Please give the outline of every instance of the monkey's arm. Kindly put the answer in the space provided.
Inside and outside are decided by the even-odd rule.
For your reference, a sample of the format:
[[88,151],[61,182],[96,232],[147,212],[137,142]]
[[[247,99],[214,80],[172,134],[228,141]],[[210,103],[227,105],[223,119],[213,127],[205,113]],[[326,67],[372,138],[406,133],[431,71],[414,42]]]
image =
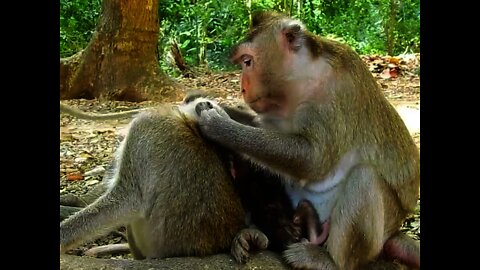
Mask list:
[[311,142],[301,135],[284,133],[272,130],[254,127],[244,125],[233,120],[222,116],[215,110],[202,110],[199,122],[200,128],[204,136],[229,148],[235,151],[246,154],[259,162],[289,174],[299,179],[308,178],[315,166],[313,157],[314,153]]

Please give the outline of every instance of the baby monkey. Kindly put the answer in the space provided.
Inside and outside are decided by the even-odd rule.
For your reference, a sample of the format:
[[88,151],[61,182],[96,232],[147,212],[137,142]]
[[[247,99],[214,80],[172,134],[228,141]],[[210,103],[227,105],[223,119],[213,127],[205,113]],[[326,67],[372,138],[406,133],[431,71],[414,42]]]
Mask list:
[[298,204],[294,214],[292,223],[296,226],[298,226],[300,231],[300,235],[303,239],[307,239],[312,244],[320,245],[324,243],[328,235],[329,223],[328,219],[324,224],[321,223],[320,218],[312,203],[308,200],[302,199]]
[[91,204],[60,223],[60,252],[66,251],[84,242],[108,232],[115,227],[126,225],[128,244],[135,259],[172,257],[177,256],[202,256],[228,251],[235,236],[245,225],[245,214],[240,199],[235,190],[229,168],[227,154],[222,148],[203,139],[198,131],[197,120],[199,111],[206,108],[218,110],[219,113],[228,117],[227,113],[213,101],[198,97],[186,100],[179,106],[167,105],[140,113],[132,122],[125,138],[117,150],[113,176],[108,181],[106,192]]

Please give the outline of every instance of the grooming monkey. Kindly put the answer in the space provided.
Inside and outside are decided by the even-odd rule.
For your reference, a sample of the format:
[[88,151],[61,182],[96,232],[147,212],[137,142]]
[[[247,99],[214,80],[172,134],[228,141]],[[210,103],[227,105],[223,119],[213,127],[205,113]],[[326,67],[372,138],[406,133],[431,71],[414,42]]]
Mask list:
[[302,242],[293,244],[283,253],[287,262],[295,268],[314,269],[376,269],[383,267],[394,269],[401,266],[391,262],[385,263],[377,260],[382,253],[390,260],[395,260],[416,269],[420,267],[419,243],[399,232],[402,223],[415,207],[419,194],[419,152],[404,123],[394,108],[384,97],[375,80],[360,57],[349,46],[311,34],[301,22],[277,13],[265,12],[254,15],[252,26],[245,40],[232,50],[231,60],[242,65],[241,90],[244,100],[259,116],[261,127],[254,127],[241,124],[210,109],[202,110],[199,122],[201,131],[204,136],[234,151],[249,157],[252,161],[281,175],[287,184],[286,188],[293,205],[297,205],[300,200],[307,199],[313,204],[323,224],[329,224],[328,238],[323,246]]
[[199,98],[191,102],[185,102],[179,106],[165,106],[141,113],[132,122],[127,135],[117,150],[115,172],[108,184],[108,190],[90,205],[66,219],[60,223],[60,252],[65,251],[123,224],[127,226],[128,243],[135,259],[181,256],[201,256],[222,252],[229,249],[236,234],[245,227],[245,214],[238,196],[235,192],[225,153],[221,148],[204,140],[199,134],[196,121],[197,113],[203,107],[211,109],[215,108],[226,117],[226,113],[212,101]]

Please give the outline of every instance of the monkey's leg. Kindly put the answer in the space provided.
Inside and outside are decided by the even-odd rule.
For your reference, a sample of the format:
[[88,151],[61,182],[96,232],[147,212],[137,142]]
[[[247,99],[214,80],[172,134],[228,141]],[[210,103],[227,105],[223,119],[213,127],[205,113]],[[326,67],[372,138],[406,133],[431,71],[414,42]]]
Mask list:
[[345,185],[343,190],[339,191],[340,195],[336,205],[332,212],[331,219],[330,233],[326,243],[329,252],[339,269],[355,269],[372,261],[379,255],[383,247],[385,222],[385,207],[383,194],[387,194],[386,186],[378,176],[375,170],[367,165],[361,165],[352,169],[350,173],[344,181]]
[[355,269],[372,261],[380,254],[383,245],[384,227],[384,207],[382,194],[386,193],[385,188],[373,169],[367,166],[356,166],[344,181],[344,189],[338,191],[340,195],[330,217],[330,229],[329,236],[326,242],[326,250],[310,243],[300,243],[292,245],[284,254],[287,261],[295,267],[310,269]]
[[134,259],[139,260],[141,260],[146,258],[139,249],[138,246],[138,245],[135,240],[131,225],[127,225],[129,226],[126,226],[127,232],[127,238],[129,247]]
[[60,222],[77,212],[81,210],[83,208],[78,207],[74,207],[68,206],[60,205]]
[[249,256],[249,252],[253,249],[260,249],[262,250],[268,248],[268,239],[263,232],[257,229],[251,228],[243,229],[237,234],[232,243],[231,252],[232,256],[236,259],[236,261],[240,263],[244,263],[248,260]]
[[138,209],[134,202],[139,200],[134,200],[125,197],[128,193],[120,191],[116,186],[112,191],[103,195],[92,204],[81,210],[60,223],[60,251],[63,252],[85,241],[90,240],[95,237],[107,233],[112,229],[119,226],[124,225],[124,223],[138,214]]

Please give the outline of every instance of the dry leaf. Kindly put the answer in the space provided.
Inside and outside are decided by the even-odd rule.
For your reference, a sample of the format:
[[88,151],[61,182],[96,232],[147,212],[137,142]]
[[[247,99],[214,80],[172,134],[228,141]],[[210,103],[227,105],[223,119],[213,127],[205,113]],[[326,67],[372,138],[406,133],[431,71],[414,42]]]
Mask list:
[[83,180],[83,175],[79,172],[75,172],[77,173],[72,173],[68,175],[67,176],[67,180],[72,181],[76,181]]
[[86,152],[83,152],[79,154],[80,157],[88,159],[89,158],[93,158],[93,157],[90,153]]
[[385,69],[384,69],[382,73],[379,76],[384,79],[388,79],[391,78],[390,70],[391,69],[387,68]]
[[397,69],[390,69],[390,73],[389,71],[391,78],[396,78],[398,77],[398,73]]
[[390,63],[395,65],[399,65],[401,59],[397,57],[390,57],[389,61]]

